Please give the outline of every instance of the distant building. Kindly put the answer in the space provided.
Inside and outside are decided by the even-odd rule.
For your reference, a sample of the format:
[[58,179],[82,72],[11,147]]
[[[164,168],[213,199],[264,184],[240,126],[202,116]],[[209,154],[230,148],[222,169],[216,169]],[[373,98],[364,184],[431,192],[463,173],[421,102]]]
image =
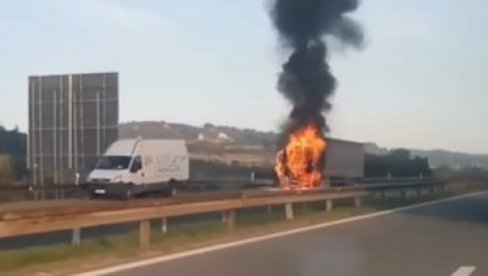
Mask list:
[[232,140],[229,135],[223,132],[219,132],[221,133],[218,133],[217,138],[219,141],[228,142],[232,141]]
[[29,76],[29,130],[27,160],[28,166],[32,174],[32,179],[35,184],[42,185],[65,183],[73,183],[78,173],[83,177],[91,168],[110,143],[116,140],[118,136],[119,105],[118,94],[118,73],[94,73],[90,74],[79,74],[36,76]]

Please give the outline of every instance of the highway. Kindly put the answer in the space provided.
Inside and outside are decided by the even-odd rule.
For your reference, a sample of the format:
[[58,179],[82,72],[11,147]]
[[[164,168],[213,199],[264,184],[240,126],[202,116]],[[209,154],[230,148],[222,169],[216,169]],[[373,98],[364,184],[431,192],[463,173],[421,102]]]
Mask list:
[[[218,275],[253,276],[275,275],[286,276],[322,276],[326,275],[341,276],[365,275],[369,276],[388,275],[430,275],[477,276],[488,275],[488,193],[447,201],[394,213],[303,232],[189,256],[144,265],[128,270],[121,270],[115,266],[109,275],[127,276],[144,275],[170,275],[174,276],[187,275],[212,276]],[[95,273],[86,275],[100,275]]]

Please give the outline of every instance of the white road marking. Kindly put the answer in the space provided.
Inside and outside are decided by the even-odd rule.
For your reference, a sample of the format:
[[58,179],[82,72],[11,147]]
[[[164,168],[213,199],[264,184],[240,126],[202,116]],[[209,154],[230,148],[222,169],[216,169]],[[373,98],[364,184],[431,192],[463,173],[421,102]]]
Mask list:
[[461,267],[451,274],[451,276],[468,276],[472,274],[476,269],[476,267],[472,266],[461,266]]
[[[227,243],[215,245],[178,253],[153,258],[115,266],[100,269],[72,275],[73,276],[98,276],[105,275],[132,269],[169,261],[188,257],[239,246],[266,240],[305,232],[353,222],[400,212],[432,205],[458,200],[463,198],[487,194],[488,192],[484,191],[480,192],[476,192],[453,197],[406,206],[372,213],[319,224],[265,235]],[[461,276],[462,274],[454,276]]]

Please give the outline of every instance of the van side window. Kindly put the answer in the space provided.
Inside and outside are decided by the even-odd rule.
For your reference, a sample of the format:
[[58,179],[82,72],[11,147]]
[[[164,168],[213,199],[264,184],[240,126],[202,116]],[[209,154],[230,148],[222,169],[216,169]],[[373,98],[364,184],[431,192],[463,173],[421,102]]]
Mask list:
[[133,173],[134,173],[142,169],[142,161],[141,156],[135,156],[133,161],[132,166],[130,171]]

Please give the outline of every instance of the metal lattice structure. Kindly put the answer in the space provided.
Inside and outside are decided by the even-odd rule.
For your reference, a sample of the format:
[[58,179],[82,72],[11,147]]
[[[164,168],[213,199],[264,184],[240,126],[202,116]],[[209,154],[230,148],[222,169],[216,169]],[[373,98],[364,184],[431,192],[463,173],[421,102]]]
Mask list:
[[95,163],[97,159],[111,143],[117,139],[119,113],[118,102],[118,73],[92,73],[84,74],[29,76],[29,133],[27,162],[35,185],[44,185],[76,182],[76,175],[83,177]]

